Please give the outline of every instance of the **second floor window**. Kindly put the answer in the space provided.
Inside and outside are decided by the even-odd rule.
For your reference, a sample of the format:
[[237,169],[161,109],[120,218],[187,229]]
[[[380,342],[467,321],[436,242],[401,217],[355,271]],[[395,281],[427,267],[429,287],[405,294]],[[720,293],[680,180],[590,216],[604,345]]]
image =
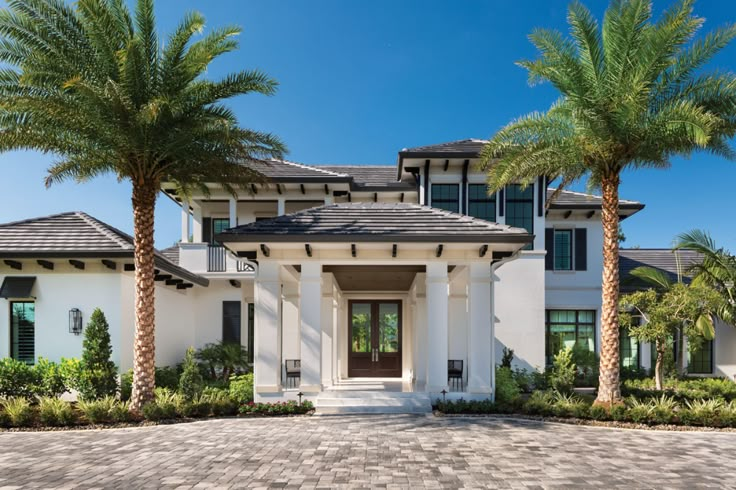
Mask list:
[[459,184],[432,184],[431,189],[432,193],[431,198],[431,203],[432,207],[442,209],[456,213],[459,212]]
[[513,184],[506,187],[506,224],[513,227],[522,228],[526,229],[530,235],[534,233],[533,225],[534,213],[534,190],[532,185],[528,185],[523,191],[522,186],[517,184]]
[[230,223],[229,218],[212,218],[212,243],[217,243],[215,240],[216,235],[217,235],[230,227]]
[[563,271],[569,271],[573,270],[572,239],[572,230],[568,229],[554,229],[554,270]]
[[478,218],[493,222],[496,222],[496,194],[489,195],[486,184],[468,184],[468,215]]

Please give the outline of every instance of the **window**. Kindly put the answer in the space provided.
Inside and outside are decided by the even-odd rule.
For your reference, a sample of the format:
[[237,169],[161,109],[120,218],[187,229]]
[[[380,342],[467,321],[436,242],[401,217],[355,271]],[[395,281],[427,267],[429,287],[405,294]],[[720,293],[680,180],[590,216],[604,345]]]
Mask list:
[[247,350],[248,362],[252,364],[254,361],[254,303],[248,303],[248,339]]
[[229,228],[230,228],[230,222],[229,218],[212,218],[212,228],[213,230],[212,235],[213,239],[218,234]]
[[468,215],[478,218],[493,222],[496,222],[496,193],[489,195],[485,184],[469,184],[468,189]]
[[453,212],[459,212],[459,184],[431,184],[431,191],[432,189],[431,203],[432,207],[442,209]]
[[11,302],[10,306],[11,322],[10,320],[11,334],[11,358],[31,364],[35,363],[35,302],[25,302]]
[[[527,230],[529,234],[534,234],[533,223],[534,214],[533,197],[533,187],[531,184],[522,190],[521,185],[515,184],[506,186],[506,224],[513,227],[523,228]],[[526,248],[532,248],[532,244],[528,244]]]
[[[640,345],[637,339],[632,338],[627,328],[621,328],[619,337],[620,357],[620,366],[623,368],[637,369],[641,367],[640,362]],[[640,317],[635,317],[633,320],[637,325],[640,320]]]
[[569,229],[565,230],[554,229],[554,270],[569,271],[573,269],[572,252],[572,236],[573,232]]
[[241,301],[223,301],[222,340],[225,343],[232,343],[241,344]]
[[698,349],[689,353],[688,372],[694,374],[712,374],[713,370],[713,340],[704,341]]
[[595,312],[587,310],[546,310],[546,364],[551,365],[554,357],[559,351],[568,348],[575,348],[584,349],[590,352],[595,352]]

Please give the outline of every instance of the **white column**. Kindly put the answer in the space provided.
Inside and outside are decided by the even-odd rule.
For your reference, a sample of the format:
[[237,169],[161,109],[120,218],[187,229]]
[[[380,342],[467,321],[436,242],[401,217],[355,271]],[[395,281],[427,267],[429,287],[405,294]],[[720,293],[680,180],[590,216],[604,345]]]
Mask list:
[[426,294],[427,316],[427,382],[426,391],[432,393],[438,393],[448,388],[448,285],[447,262],[429,262],[426,267]]
[[277,203],[277,216],[280,216],[285,214],[285,198],[278,198]]
[[197,243],[201,243],[203,239],[203,230],[202,225],[203,219],[201,206],[193,204],[192,232],[193,238],[193,242]]
[[229,227],[232,228],[237,226],[237,200],[231,197],[229,200]]
[[183,200],[181,204],[181,242],[186,243],[190,242],[190,235],[189,212],[189,200]]
[[334,317],[333,312],[334,306],[334,299],[333,276],[329,273],[323,274],[321,308],[322,331],[321,332],[321,380],[322,386],[328,386],[332,384],[333,378],[332,352],[333,350],[333,335],[334,327],[333,323]]
[[321,391],[321,301],[322,265],[318,262],[303,262],[301,266],[300,286],[301,348],[301,391],[307,393],[313,393]]
[[267,261],[261,261],[258,268],[254,291],[255,300],[254,357],[254,369],[256,398],[263,394],[276,393],[281,392],[281,291],[280,268],[278,263]]
[[470,263],[469,272],[469,292],[468,299],[469,319],[468,358],[468,391],[472,393],[490,394],[492,383],[492,370],[494,370],[492,324],[491,291],[491,268],[488,262]]

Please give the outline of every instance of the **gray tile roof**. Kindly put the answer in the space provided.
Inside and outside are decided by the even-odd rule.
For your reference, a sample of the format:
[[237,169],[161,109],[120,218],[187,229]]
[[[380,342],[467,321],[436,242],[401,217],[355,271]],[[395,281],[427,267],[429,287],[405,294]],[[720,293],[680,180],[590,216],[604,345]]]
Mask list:
[[274,182],[300,182],[317,181],[321,182],[326,181],[337,181],[348,182],[352,179],[347,175],[343,173],[331,171],[317,166],[312,166],[284,160],[266,160],[248,162],[248,166],[261,173],[270,180]]
[[435,144],[402,149],[399,154],[400,158],[411,157],[425,157],[440,156],[473,158],[478,156],[482,148],[489,141],[482,139],[469,138],[471,139],[466,139]]
[[236,227],[218,235],[217,240],[223,242],[306,241],[329,241],[352,242],[370,241],[387,242],[470,242],[479,243],[502,242],[527,243],[533,239],[524,229],[515,228],[417,204],[403,203],[337,203],[313,208]]
[[170,261],[175,264],[179,265],[179,255],[180,249],[178,244],[161,250],[160,249],[160,253]]
[[702,256],[697,252],[690,250],[680,250],[675,253],[670,249],[620,249],[619,269],[621,284],[621,292],[629,292],[648,288],[647,284],[630,276],[631,270],[643,266],[651,267],[665,272],[673,281],[677,281],[678,262],[679,260],[679,269],[683,274],[683,278],[687,283],[688,279],[685,274],[688,267],[702,260]]
[[[566,190],[563,190],[557,198],[551,203],[550,208],[555,209],[601,209],[602,197],[600,196]],[[622,209],[644,209],[644,204],[635,201],[620,199],[619,207]],[[547,188],[547,199],[550,199],[555,190],[554,188]]]
[[365,190],[388,190],[411,191],[416,190],[416,185],[415,181],[397,181],[396,165],[321,165],[317,168],[328,170],[333,172],[346,174],[352,178],[352,183],[351,188],[356,191]]
[[[48,216],[0,224],[0,258],[100,258],[133,257],[133,237],[83,212],[68,212]],[[156,250],[155,255],[156,266],[174,275],[200,285],[208,285],[208,280],[180,267]]]

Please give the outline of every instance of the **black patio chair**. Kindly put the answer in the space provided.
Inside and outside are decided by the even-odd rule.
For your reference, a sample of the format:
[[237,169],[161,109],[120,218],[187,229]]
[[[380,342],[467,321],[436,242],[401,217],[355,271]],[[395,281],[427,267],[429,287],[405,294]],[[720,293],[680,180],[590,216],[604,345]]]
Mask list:
[[451,387],[459,385],[461,390],[464,388],[463,367],[463,360],[448,360],[448,382]]
[[295,360],[285,360],[285,366],[287,383],[287,388],[291,387],[290,386],[290,381],[293,380],[293,388],[298,386],[297,378],[300,380],[301,374],[301,361],[298,359]]

